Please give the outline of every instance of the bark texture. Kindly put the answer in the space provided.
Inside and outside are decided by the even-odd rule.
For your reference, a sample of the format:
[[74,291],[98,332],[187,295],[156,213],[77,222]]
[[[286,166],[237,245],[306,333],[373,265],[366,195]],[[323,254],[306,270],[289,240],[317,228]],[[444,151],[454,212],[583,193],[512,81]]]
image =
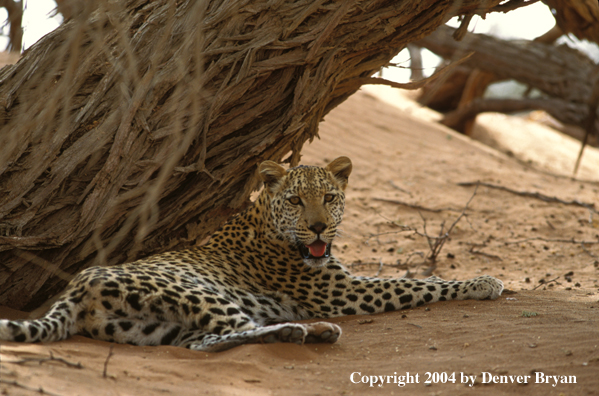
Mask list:
[[363,82],[410,42],[424,37],[455,14],[486,12],[501,0],[424,1],[284,0],[253,1],[243,0],[127,0],[115,2],[103,0],[77,10],[71,19],[26,52],[18,64],[0,70],[0,304],[20,309],[36,307],[49,296],[60,291],[71,275],[92,264],[109,265],[130,261],[157,252],[189,246],[206,237],[228,217],[248,204],[249,194],[258,187],[254,172],[256,164],[267,159],[298,164],[303,143],[317,136],[318,126],[324,115],[357,90]]

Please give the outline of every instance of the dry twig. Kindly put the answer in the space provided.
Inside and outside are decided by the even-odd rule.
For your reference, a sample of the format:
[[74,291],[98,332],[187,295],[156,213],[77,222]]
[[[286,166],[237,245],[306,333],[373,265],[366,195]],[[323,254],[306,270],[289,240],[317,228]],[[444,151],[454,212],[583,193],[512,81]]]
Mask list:
[[[408,257],[403,265],[406,269],[406,273],[403,276],[403,278],[411,278],[415,277],[416,274],[420,265],[426,262],[425,255],[423,252],[417,251],[418,252],[413,252],[408,255]],[[409,263],[411,259],[414,255],[418,255],[424,261],[420,264],[418,264],[414,272],[410,271],[409,267]]]
[[583,251],[593,258],[597,258],[598,256],[588,250],[584,245],[594,245],[599,244],[599,240],[595,241],[591,241],[577,240],[574,238],[568,239],[552,238],[534,237],[530,237],[532,238],[527,238],[519,240],[513,241],[509,241],[505,242],[504,241],[505,245],[513,244],[517,244],[536,240],[540,241],[549,242],[563,243],[580,244]]
[[52,352],[50,352],[50,356],[46,358],[24,358],[20,360],[16,361],[5,361],[5,363],[10,363],[15,364],[24,365],[31,362],[35,362],[40,364],[40,365],[46,362],[53,361],[60,362],[70,367],[81,369],[84,367],[80,362],[76,363],[71,362],[63,358],[58,357],[54,357]]
[[113,355],[113,352],[114,344],[111,344],[109,350],[109,352],[106,359],[104,363],[103,376],[105,379],[107,376],[107,371],[108,363],[110,359]]
[[596,213],[595,204],[582,202],[578,200],[563,200],[558,198],[545,195],[538,192],[519,191],[506,187],[485,182],[476,181],[478,182],[466,182],[458,183],[457,186],[467,187],[471,186],[478,185],[499,190],[508,192],[516,195],[538,199],[545,202],[554,203],[560,203],[566,205],[575,206],[579,206],[587,209]]
[[590,257],[594,258],[598,258],[599,256],[589,251],[585,246],[585,242],[581,242],[581,247],[585,253],[587,253]]
[[[436,260],[444,245],[453,229],[462,218],[466,216],[466,212],[478,189],[478,185],[476,185],[473,193],[458,217],[444,233],[444,222],[442,223],[440,232],[438,237],[434,238],[429,236],[426,232],[426,228],[425,227],[423,236],[425,236],[429,245],[430,251],[427,259],[430,263],[429,268],[425,271],[425,275],[431,275],[436,267]],[[423,226],[426,227],[426,221]]]
[[14,380],[6,380],[0,377],[0,383],[17,387],[25,390],[43,395],[56,396],[61,396],[61,395],[51,392],[44,390],[41,386],[37,388],[30,386],[22,384]]
[[397,190],[410,195],[411,197],[411,192],[400,187],[392,180],[390,180],[389,183],[393,188],[397,189]]
[[[426,238],[430,250],[423,263],[429,262],[430,264],[428,268],[424,271],[424,275],[431,275],[436,267],[436,260],[449,236],[452,231],[459,221],[465,216],[471,202],[477,193],[478,185],[477,185],[472,195],[458,217],[450,226],[446,231],[445,228],[445,221],[442,222],[438,236],[432,236],[427,233],[427,222],[420,212],[418,212],[422,219],[423,223],[423,232],[418,231],[417,229],[412,227],[398,224],[396,222],[386,219],[394,226],[402,229],[398,231],[392,231],[375,234],[371,234],[367,239],[366,244],[371,238],[383,235],[409,231],[419,236]],[[411,274],[409,270],[404,277],[410,277]],[[376,200],[382,200],[384,199],[374,198]],[[394,203],[398,203],[402,201],[392,202]],[[405,205],[412,207],[411,205],[407,204]]]
[[536,240],[547,242],[569,243],[578,244],[585,244],[590,245],[595,244],[599,244],[599,240],[595,241],[581,241],[574,238],[568,239],[555,238],[533,237],[525,238],[520,240],[512,241],[508,241],[504,242],[506,245],[511,244],[516,244]]
[[392,234],[396,234],[400,232],[410,231],[414,231],[414,229],[408,226],[400,225],[392,222],[390,223],[395,225],[394,226],[402,228],[402,230],[398,231],[390,231],[372,234],[369,235],[365,242],[368,246],[369,245],[370,239],[373,238],[377,238],[380,236]]
[[539,285],[536,286],[532,289],[533,291],[544,285],[546,285],[550,283],[555,282],[558,286],[560,283],[556,281],[560,278],[559,276],[555,278],[548,281],[546,281],[543,279],[541,279]]
[[474,246],[472,246],[469,250],[470,253],[484,256],[490,258],[495,259],[501,261],[503,261],[501,257],[478,250],[474,250]]
[[415,204],[412,204],[398,200],[382,198],[378,198],[374,197],[376,198],[371,198],[375,201],[385,202],[408,207],[413,209],[437,213],[445,211],[449,211],[460,212],[460,210],[452,208],[430,208]]
[[382,257],[379,262],[379,267],[377,271],[374,276],[374,277],[378,277],[380,274],[383,268],[383,262]]

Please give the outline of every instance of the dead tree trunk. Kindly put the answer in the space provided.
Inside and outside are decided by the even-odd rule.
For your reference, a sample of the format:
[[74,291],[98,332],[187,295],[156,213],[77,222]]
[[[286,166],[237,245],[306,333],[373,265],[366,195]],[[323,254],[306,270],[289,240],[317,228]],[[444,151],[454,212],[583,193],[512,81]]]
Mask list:
[[248,204],[248,194],[258,186],[253,174],[256,164],[265,159],[282,160],[297,165],[303,143],[316,137],[323,116],[357,90],[365,81],[408,43],[426,36],[455,14],[487,13],[502,0],[391,0],[354,1],[293,0],[247,1],[147,0],[101,1],[78,9],[71,19],[26,52],[18,64],[0,70],[0,303],[16,308],[32,308],[60,290],[72,274],[92,264],[113,265],[156,252],[189,246],[204,238],[228,217]]
[[453,39],[454,29],[443,26],[431,35],[416,43],[447,59],[458,59],[468,52],[475,52],[461,65],[472,70],[477,69],[494,74],[498,80],[514,79],[546,93],[547,99],[525,99],[521,101],[494,100],[490,102],[480,98],[469,105],[447,114],[444,123],[459,130],[469,118],[482,111],[519,111],[537,109],[543,109],[562,122],[582,126],[588,118],[592,87],[596,65],[584,54],[565,46],[556,46],[533,41],[507,41],[480,34],[466,34],[463,40],[458,42]]

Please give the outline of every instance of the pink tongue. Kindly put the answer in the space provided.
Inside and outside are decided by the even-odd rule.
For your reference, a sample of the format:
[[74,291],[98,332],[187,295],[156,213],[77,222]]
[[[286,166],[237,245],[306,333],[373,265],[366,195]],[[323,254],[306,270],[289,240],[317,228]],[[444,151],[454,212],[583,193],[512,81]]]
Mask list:
[[325,253],[326,248],[327,244],[320,240],[318,240],[313,243],[309,245],[305,245],[309,248],[311,255],[315,257],[320,257],[324,255]]

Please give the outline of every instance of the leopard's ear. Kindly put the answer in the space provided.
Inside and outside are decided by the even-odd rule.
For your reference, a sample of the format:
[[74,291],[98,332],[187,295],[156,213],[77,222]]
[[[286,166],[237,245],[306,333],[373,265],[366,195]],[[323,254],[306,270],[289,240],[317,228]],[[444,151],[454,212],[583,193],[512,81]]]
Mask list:
[[273,161],[268,160],[261,163],[258,168],[259,176],[262,181],[271,194],[275,191],[281,180],[287,173],[286,169],[281,166]]
[[347,157],[343,156],[337,158],[327,165],[325,169],[332,173],[335,178],[338,182],[344,191],[347,185],[349,176],[352,170],[352,165],[351,160]]

